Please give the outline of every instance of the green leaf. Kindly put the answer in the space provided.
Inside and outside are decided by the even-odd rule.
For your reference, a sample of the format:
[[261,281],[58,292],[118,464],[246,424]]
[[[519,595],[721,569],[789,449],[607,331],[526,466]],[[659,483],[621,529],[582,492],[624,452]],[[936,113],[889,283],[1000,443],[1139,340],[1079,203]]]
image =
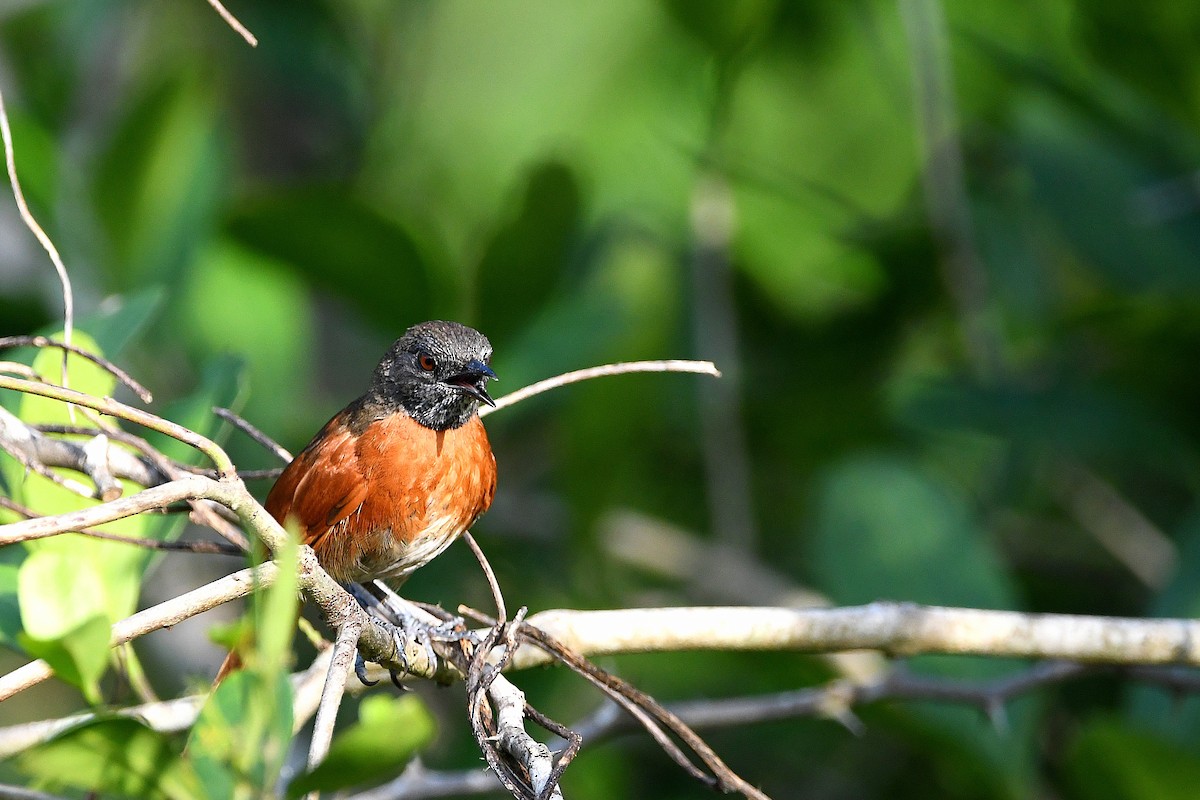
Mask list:
[[28,552],[23,546],[11,545],[0,549],[0,645],[15,646],[17,634],[22,630],[18,594],[18,579],[19,569]]
[[14,761],[21,771],[33,777],[38,786],[51,791],[73,789],[115,797],[181,800],[193,800],[204,795],[190,765],[180,759],[169,738],[154,731],[135,719],[122,717],[101,719],[70,729],[51,740],[21,753]]
[[899,456],[862,454],[836,465],[819,484],[811,563],[819,586],[839,603],[856,604],[882,599],[933,604],[1012,609],[1016,601],[1001,562],[989,544],[964,499],[953,489]]
[[219,167],[224,153],[211,86],[202,80],[170,78],[154,91],[139,95],[118,128],[107,150],[99,156],[93,193],[98,213],[113,245],[112,273],[120,288],[174,281],[200,242],[210,236],[214,207],[222,190],[224,171]]
[[30,656],[45,660],[59,678],[81,690],[88,702],[94,705],[102,702],[99,681],[107,668],[112,625],[104,615],[93,615],[77,626],[60,634],[54,638],[38,638],[27,633],[19,633],[16,640]]
[[399,772],[415,753],[431,741],[435,731],[434,719],[419,698],[411,694],[396,698],[380,695],[373,695],[365,699],[359,707],[359,722],[335,738],[326,759],[313,770],[292,782],[288,788],[288,798],[295,798],[311,791],[334,791],[354,786],[373,783]]
[[1192,800],[1200,783],[1200,762],[1193,750],[1142,730],[1135,729],[1116,719],[1102,719],[1089,722],[1080,732],[1072,744],[1066,766],[1070,781],[1076,788],[1075,796],[1098,800]]
[[[54,553],[61,562],[64,576],[72,576],[71,570],[87,569],[101,580],[92,587],[96,591],[81,604],[94,612],[98,604],[111,621],[125,617],[134,612],[142,576],[153,554],[141,548],[69,534],[62,534],[25,543],[32,553]],[[82,497],[35,473],[25,474],[19,464],[8,460],[4,464],[6,482],[12,487],[15,499],[45,515],[64,513],[91,507],[96,501]],[[67,360],[70,387],[98,396],[111,395],[116,380],[101,368],[78,356],[72,355]],[[72,421],[66,404],[25,394],[20,401],[17,414],[26,423],[77,424],[80,420]],[[136,537],[147,536],[151,524],[147,516],[140,515],[97,526],[100,530]],[[33,362],[34,369],[54,379],[61,367],[61,352],[48,349],[39,352]],[[100,352],[94,340],[83,332],[76,332],[75,343],[93,352]],[[65,477],[87,485],[87,477],[67,470],[56,470]],[[124,481],[126,494],[141,488]],[[37,632],[28,632],[39,639]]]
[[88,561],[72,562],[53,551],[39,550],[31,553],[23,562],[18,572],[18,589],[24,630],[33,637],[48,639],[62,635],[96,614],[97,598],[103,594],[102,579],[94,564]]
[[98,682],[107,665],[112,619],[97,609],[97,599],[105,595],[102,577],[91,561],[73,560],[56,550],[43,548],[34,551],[22,563],[17,576],[21,621],[24,632],[18,636],[18,643],[31,655],[45,659],[63,679],[81,689],[91,703],[100,701]]
[[[568,261],[573,240],[581,226],[582,199],[577,180],[569,168],[559,162],[547,162],[537,166],[531,173],[524,188],[524,196],[515,218],[507,222],[495,233],[482,258],[477,277],[480,306],[479,326],[498,348],[515,337],[542,308],[560,284],[559,277]],[[521,303],[512,302],[513,297],[520,297]]]
[[203,797],[217,798],[269,796],[278,778],[292,737],[292,694],[288,676],[282,671],[268,674],[253,666],[249,665],[225,678],[205,703],[189,737],[188,750],[198,776],[204,788]]
[[288,672],[298,604],[298,538],[292,534],[287,545],[275,556],[281,565],[277,583],[253,596],[248,618],[252,623],[250,648],[241,650],[243,668],[226,677],[208,699],[189,737],[189,751],[208,797],[257,796],[269,793],[277,781],[292,737],[292,695]]
[[207,358],[212,354],[234,354],[246,361],[248,383],[259,390],[250,394],[246,414],[267,430],[278,428],[291,414],[290,404],[278,402],[280,397],[302,396],[311,381],[309,367],[314,339],[308,287],[285,263],[227,240],[208,245],[199,255],[176,304],[173,317],[190,348]]
[[266,259],[288,264],[311,282],[357,305],[369,317],[389,331],[397,329],[397,320],[416,321],[430,317],[432,292],[421,247],[405,227],[339,187],[313,187],[282,192],[252,200],[236,210],[227,227],[236,243]]
[[290,524],[287,529],[289,536],[284,548],[274,554],[279,567],[279,576],[275,582],[254,605],[258,642],[257,655],[264,670],[270,672],[285,672],[290,665],[291,645],[295,633],[299,602],[299,537],[296,529]]

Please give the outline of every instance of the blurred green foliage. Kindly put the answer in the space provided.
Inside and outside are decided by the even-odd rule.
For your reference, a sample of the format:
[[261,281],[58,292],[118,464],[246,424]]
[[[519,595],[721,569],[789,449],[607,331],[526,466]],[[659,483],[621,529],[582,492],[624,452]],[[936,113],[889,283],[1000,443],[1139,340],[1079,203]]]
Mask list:
[[[412,322],[445,315],[478,326],[493,339],[500,392],[574,367],[645,357],[715,357],[696,344],[725,329],[736,404],[690,376],[634,376],[573,386],[488,419],[501,470],[499,501],[477,530],[513,606],[621,607],[649,603],[746,602],[707,573],[683,578],[628,565],[599,538],[612,512],[629,509],[741,549],[771,573],[845,603],[884,599],[1106,614],[1195,615],[1200,603],[1197,441],[1200,437],[1200,191],[1200,6],[1187,0],[1158,0],[1136,7],[1107,0],[998,4],[946,1],[944,30],[904,24],[933,0],[702,0],[507,3],[266,0],[232,7],[262,43],[250,50],[201,2],[38,1],[0,5],[0,58],[25,194],[72,269],[84,331],[152,388],[171,418],[215,432],[207,407],[230,404],[293,450],[363,387],[379,353]],[[712,734],[717,751],[776,798],[1164,798],[1193,792],[1200,749],[1200,701],[1101,677],[1016,702],[1002,731],[965,709],[899,703],[861,710],[869,732],[859,739],[825,721],[798,720]],[[791,655],[682,654],[615,659],[614,667],[665,700],[783,690],[830,677],[827,664]],[[704,796],[646,739],[586,748],[565,779],[574,798]],[[1,203],[0,334],[61,327],[57,282],[9,206]],[[21,566],[24,551],[0,553],[0,639],[69,663],[90,622],[62,617],[60,631],[21,630],[18,602],[42,604],[32,577],[56,575],[48,542]],[[421,600],[488,603],[471,558],[454,547],[405,587]],[[452,768],[478,764],[457,697],[429,696],[447,715],[426,762]],[[551,671],[522,677],[534,703],[569,721],[597,702],[570,677]],[[704,414],[745,433],[748,482],[735,486],[705,448]],[[77,731],[25,764],[36,773],[112,738],[100,727]],[[937,674],[987,678],[1020,666],[933,658],[909,666]],[[168,767],[157,787],[80,782],[117,793],[177,796],[198,777]],[[66,501],[7,462],[6,491],[56,508]],[[122,727],[142,762],[176,764],[177,744]],[[159,560],[91,541],[106,570],[153,571]],[[929,171],[928,151],[953,144],[962,153],[962,184]],[[745,494],[751,511],[741,530],[719,530],[713,508]],[[958,139],[928,143],[919,107],[929,97]],[[965,296],[951,288],[965,278],[954,241],[974,254],[979,292]],[[913,64],[931,60],[949,80],[942,95],[914,79]],[[962,194],[955,231],[930,223],[930,208]],[[243,467],[270,465],[262,450],[234,436],[230,448]],[[729,201],[725,223],[697,212],[712,186]],[[97,667],[83,659],[76,682],[95,700]],[[717,252],[717,280],[701,276],[704,247]],[[79,565],[77,588],[113,582]],[[125,614],[136,582],[102,611]],[[1138,561],[1149,548],[1168,555],[1155,566]],[[258,732],[287,739],[274,716]],[[140,535],[178,536],[165,523]]]

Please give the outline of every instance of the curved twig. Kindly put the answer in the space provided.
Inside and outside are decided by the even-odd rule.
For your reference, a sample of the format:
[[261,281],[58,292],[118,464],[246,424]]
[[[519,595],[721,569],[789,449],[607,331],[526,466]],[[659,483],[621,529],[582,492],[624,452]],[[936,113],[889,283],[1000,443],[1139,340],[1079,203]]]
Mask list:
[[[3,140],[6,165],[12,191],[21,217],[27,227],[36,237],[51,259],[61,284],[64,306],[64,317],[63,336],[64,342],[69,348],[71,341],[74,322],[74,300],[70,277],[60,256],[53,242],[33,216],[26,203],[16,170],[14,145],[2,92],[0,92],[0,136]],[[67,363],[65,352],[62,363],[61,376],[63,385],[67,386]]]
[[227,454],[213,441],[189,429],[150,413],[133,408],[110,398],[98,398],[64,387],[41,383],[0,375],[0,388],[4,388],[50,398],[92,409],[106,415],[118,417],[164,434],[183,442],[205,454],[213,463],[222,478],[236,475],[236,470]]
[[209,4],[236,33],[240,36],[252,47],[257,47],[258,41],[256,37],[230,12],[224,6],[219,0],[208,0]]
[[0,349],[20,347],[49,348],[58,348],[79,356],[95,364],[111,374],[132,391],[145,403],[150,403],[153,399],[152,393],[120,367],[103,357],[68,342],[59,342],[43,336],[0,336]]
[[531,397],[559,387],[600,377],[639,373],[679,372],[710,375],[719,378],[721,374],[712,362],[672,359],[651,361],[625,362],[598,366],[573,371],[539,381],[496,399],[494,407],[482,407],[478,413],[482,417]]

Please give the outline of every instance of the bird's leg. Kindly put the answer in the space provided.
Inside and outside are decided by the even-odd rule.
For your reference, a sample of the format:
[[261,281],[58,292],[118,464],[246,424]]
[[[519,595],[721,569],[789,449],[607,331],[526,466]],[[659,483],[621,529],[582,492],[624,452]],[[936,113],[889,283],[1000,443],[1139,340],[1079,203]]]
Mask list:
[[[405,668],[400,671],[388,669],[393,684],[402,690],[408,690],[401,684],[401,673],[407,674],[407,641],[413,638],[413,634],[410,630],[410,615],[406,614],[400,604],[392,602],[391,598],[378,592],[378,582],[366,585],[354,583],[345,584],[345,588],[367,612],[387,623],[393,632],[398,658]],[[367,679],[366,663],[361,654],[356,654],[355,669],[356,676],[365,686],[373,686],[379,682]],[[436,656],[431,647],[427,645],[426,650],[432,664],[437,665]]]

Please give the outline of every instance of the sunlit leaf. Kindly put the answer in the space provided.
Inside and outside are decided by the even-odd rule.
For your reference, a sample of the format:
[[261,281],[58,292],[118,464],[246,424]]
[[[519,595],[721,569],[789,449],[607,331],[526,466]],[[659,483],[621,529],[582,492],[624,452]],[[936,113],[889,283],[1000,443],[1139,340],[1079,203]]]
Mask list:
[[189,765],[180,759],[170,739],[154,731],[133,718],[107,718],[72,728],[49,741],[21,753],[16,759],[19,769],[33,778],[36,785],[51,790],[74,789],[101,794],[107,797],[135,798],[139,800],[191,800],[203,796],[200,785]]
[[1134,728],[1118,719],[1097,719],[1084,726],[1071,744],[1067,760],[1068,775],[1079,796],[1095,800],[1187,800],[1195,796],[1196,786],[1200,784],[1200,760],[1192,749],[1170,742],[1151,733]]
[[296,779],[288,786],[288,797],[295,798],[311,791],[333,791],[354,786],[374,783],[390,775],[398,774],[418,750],[427,745],[434,735],[434,719],[420,699],[413,695],[394,698],[381,695],[374,695],[365,699],[360,706],[358,723],[336,736],[325,760],[312,771]]
[[207,700],[190,734],[188,750],[208,797],[227,797],[249,793],[254,797],[269,792],[277,780],[292,738],[292,693],[288,673],[298,605],[298,544],[293,535],[282,552],[276,554],[281,566],[277,583],[253,596],[248,617],[252,626],[247,647],[239,649],[243,667],[226,677]]

